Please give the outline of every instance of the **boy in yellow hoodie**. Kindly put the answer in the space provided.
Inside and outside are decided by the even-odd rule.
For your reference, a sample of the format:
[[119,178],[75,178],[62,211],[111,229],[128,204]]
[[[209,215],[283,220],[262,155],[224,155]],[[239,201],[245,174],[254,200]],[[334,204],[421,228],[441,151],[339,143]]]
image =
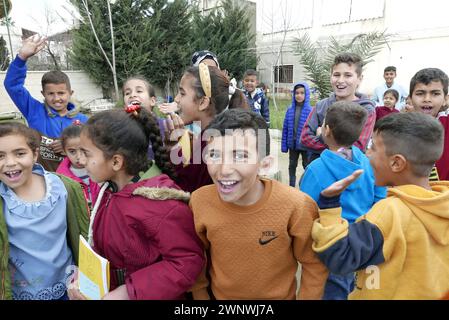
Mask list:
[[312,232],[314,250],[332,273],[345,274],[358,270],[355,290],[350,294],[349,299],[441,299],[449,289],[449,181],[429,182],[428,177],[433,165],[441,156],[443,148],[443,128],[437,120],[428,115],[417,113],[393,114],[382,119],[375,125],[372,145],[367,154],[374,169],[376,186],[390,186],[387,198],[376,203],[369,212],[350,225],[342,218],[339,202],[340,194],[361,174],[361,170],[356,171],[350,176],[335,183],[323,191],[318,202],[320,209],[320,219],[315,221]]

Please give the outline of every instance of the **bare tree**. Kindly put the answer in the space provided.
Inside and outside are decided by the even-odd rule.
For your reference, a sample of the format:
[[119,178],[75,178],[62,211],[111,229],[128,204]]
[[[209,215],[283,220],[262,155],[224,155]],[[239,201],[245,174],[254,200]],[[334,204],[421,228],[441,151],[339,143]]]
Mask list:
[[110,0],[106,0],[108,9],[111,36],[112,46],[112,64],[102,45],[99,39],[94,25],[92,19],[87,0],[82,0],[82,3],[86,11],[90,26],[99,47],[105,59],[111,70],[113,77],[114,86],[115,92],[115,100],[118,100],[119,96],[119,91],[118,86],[116,69],[115,52],[115,46],[113,28],[112,17],[110,5]]

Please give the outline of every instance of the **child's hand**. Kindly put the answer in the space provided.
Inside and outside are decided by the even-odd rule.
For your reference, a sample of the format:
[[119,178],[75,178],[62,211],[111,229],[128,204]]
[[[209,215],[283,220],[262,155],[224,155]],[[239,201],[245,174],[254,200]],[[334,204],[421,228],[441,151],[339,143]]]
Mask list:
[[102,300],[130,300],[127,290],[126,285],[122,285],[110,292],[103,297]]
[[21,59],[25,61],[43,49],[47,44],[47,38],[36,34],[22,41],[22,46],[19,50],[18,55]]
[[162,113],[167,115],[168,114],[176,112],[178,110],[178,106],[176,102],[171,102],[173,103],[164,103],[159,106],[159,111]]
[[78,275],[78,271],[77,270],[72,281],[68,287],[67,292],[68,296],[70,300],[88,300],[81,293],[79,289]]
[[63,154],[64,152],[61,140],[57,139],[56,138],[49,146],[49,148],[54,151],[54,152],[59,154]]
[[414,107],[412,105],[406,104],[405,103],[403,110],[406,112],[412,112],[414,111]]
[[183,121],[180,116],[174,113],[170,113],[164,122],[166,128],[166,132],[165,141],[166,145],[171,146],[175,145],[186,130]]
[[351,175],[336,182],[331,185],[327,188],[322,191],[321,195],[325,197],[330,198],[338,196],[352,183],[363,173],[363,170],[355,170]]

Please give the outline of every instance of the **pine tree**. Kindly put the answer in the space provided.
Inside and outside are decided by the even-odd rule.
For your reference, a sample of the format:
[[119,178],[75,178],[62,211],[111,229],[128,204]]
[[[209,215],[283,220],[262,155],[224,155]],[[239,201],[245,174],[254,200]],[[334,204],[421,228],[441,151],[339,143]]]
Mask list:
[[247,5],[240,3],[236,0],[223,0],[220,7],[214,10],[204,17],[198,11],[194,14],[193,41],[193,48],[192,52],[199,50],[211,50],[216,54],[220,63],[220,67],[227,70],[233,76],[237,78],[241,78],[246,70],[256,68],[256,55],[255,50],[251,46],[255,36],[250,29],[250,19]]
[[6,41],[4,40],[3,36],[0,36],[0,69],[1,71],[5,71],[8,69],[10,62],[9,53],[6,45]]
[[[152,83],[160,87],[164,88],[168,79],[178,81],[184,68],[188,65],[190,24],[190,13],[187,0],[176,0],[170,3],[166,0],[117,0],[111,6],[115,45],[116,59],[116,69],[118,82],[122,83],[127,77],[138,74],[144,76]],[[72,0],[72,2],[79,10],[83,20],[78,29],[74,31],[73,47],[70,55],[73,65],[86,71],[96,83],[100,85],[108,93],[113,86],[110,69],[103,55],[100,51],[89,24],[86,12],[82,4],[82,0]],[[105,0],[88,0],[89,7],[99,39],[110,60],[112,60],[109,21]]]

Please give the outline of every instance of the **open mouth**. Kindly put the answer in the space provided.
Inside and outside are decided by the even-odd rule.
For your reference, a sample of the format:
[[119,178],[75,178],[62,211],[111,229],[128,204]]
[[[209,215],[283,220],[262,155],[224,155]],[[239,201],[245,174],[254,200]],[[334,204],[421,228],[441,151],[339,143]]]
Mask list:
[[230,180],[228,181],[218,181],[220,192],[226,194],[232,193],[236,188],[239,183],[239,181],[234,181]]
[[133,100],[129,102],[129,105],[139,105],[140,107],[141,103],[141,102],[137,100]]
[[8,178],[8,180],[11,182],[15,182],[19,180],[21,176],[22,172],[21,170],[16,170],[14,171],[8,171],[3,174]]
[[422,113],[431,114],[433,110],[433,107],[431,106],[423,106],[422,105],[421,110],[424,112]]

